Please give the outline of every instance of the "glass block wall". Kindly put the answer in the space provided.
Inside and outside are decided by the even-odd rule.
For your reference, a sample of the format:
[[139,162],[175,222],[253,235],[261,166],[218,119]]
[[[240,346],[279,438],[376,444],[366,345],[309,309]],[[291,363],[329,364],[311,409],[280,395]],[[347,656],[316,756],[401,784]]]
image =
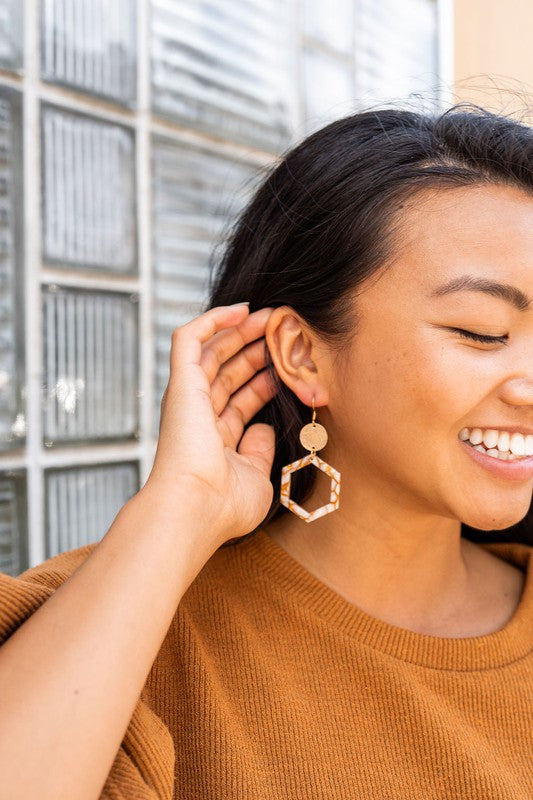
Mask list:
[[0,511],[0,569],[13,575],[62,551],[99,541],[121,507],[145,483],[155,456],[161,397],[167,382],[171,331],[199,313],[206,298],[208,268],[264,170],[289,146],[332,119],[370,104],[398,102],[419,91],[441,105],[446,77],[438,72],[444,47],[439,20],[447,3],[436,0],[373,3],[363,0],[229,0],[201,3],[183,0],[0,0]]
[[41,147],[42,159],[42,215],[43,261],[63,267],[74,266],[124,273],[137,271],[136,251],[134,135],[131,128],[108,123],[97,117],[73,113],[62,108],[44,105],[41,109],[42,133]]
[[131,497],[138,489],[139,479],[137,463],[121,463],[94,466],[51,469],[45,471],[46,499],[46,557],[50,557],[64,551],[89,544],[101,537],[101,533],[108,529],[125,498]]

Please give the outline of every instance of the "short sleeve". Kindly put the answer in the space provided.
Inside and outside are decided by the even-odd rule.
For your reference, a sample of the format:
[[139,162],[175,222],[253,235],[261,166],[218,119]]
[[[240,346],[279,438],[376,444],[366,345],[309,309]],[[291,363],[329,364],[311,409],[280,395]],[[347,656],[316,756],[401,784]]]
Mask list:
[[[163,722],[144,700],[139,699],[99,800],[174,800],[174,770],[175,752],[171,734]],[[0,573],[0,644],[4,643],[53,593],[88,557],[96,545],[92,544],[56,556],[14,577]]]

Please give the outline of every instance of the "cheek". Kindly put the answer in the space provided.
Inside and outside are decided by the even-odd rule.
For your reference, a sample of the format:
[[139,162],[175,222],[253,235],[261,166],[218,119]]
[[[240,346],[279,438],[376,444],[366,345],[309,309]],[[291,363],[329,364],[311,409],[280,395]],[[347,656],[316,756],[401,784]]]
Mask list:
[[434,342],[426,342],[425,348],[421,347],[416,352],[416,357],[411,357],[413,353],[404,353],[403,362],[399,359],[397,379],[401,390],[402,397],[399,403],[399,412],[407,415],[411,410],[427,429],[446,434],[451,431],[456,434],[461,423],[478,404],[489,390],[490,376],[476,365],[476,369],[467,369],[465,365],[468,361],[466,349],[456,348],[451,344],[436,346]]
[[455,429],[460,421],[475,403],[476,392],[475,379],[464,375],[464,371],[459,368],[458,360],[451,357],[451,350],[426,342],[423,347],[420,340],[415,341],[397,341],[392,349],[389,341],[380,345],[375,339],[373,351],[367,350],[356,358],[353,367],[353,388],[350,394],[355,400],[353,411],[372,428],[379,438],[386,438],[390,445],[393,440],[406,446],[412,446],[413,438],[427,437],[430,431],[440,433]]

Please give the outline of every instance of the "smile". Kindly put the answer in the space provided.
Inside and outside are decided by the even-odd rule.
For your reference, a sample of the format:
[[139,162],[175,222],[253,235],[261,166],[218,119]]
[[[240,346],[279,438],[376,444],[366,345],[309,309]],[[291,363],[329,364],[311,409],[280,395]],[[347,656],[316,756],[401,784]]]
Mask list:
[[[507,451],[501,451],[496,448],[487,449],[481,442],[473,444],[470,438],[465,438],[467,429],[463,429],[459,434],[460,444],[467,456],[494,476],[512,481],[522,482],[533,479],[533,455],[520,455]],[[474,439],[480,438],[474,434]],[[497,433],[504,433],[511,434],[503,431]],[[526,434],[525,439],[531,436]],[[504,437],[502,444],[506,442]],[[474,431],[482,429],[472,429]]]
[[526,434],[519,432],[511,432],[504,430],[473,428],[463,428],[459,433],[460,439],[475,449],[493,458],[505,461],[523,459],[533,456],[533,434]]

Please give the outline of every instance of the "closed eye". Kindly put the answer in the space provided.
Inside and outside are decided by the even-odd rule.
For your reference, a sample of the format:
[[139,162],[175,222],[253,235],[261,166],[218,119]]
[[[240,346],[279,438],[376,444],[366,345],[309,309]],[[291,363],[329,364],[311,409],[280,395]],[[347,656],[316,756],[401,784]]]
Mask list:
[[508,335],[500,336],[493,336],[483,335],[462,329],[454,328],[450,328],[464,338],[466,338],[488,344],[508,344]]

